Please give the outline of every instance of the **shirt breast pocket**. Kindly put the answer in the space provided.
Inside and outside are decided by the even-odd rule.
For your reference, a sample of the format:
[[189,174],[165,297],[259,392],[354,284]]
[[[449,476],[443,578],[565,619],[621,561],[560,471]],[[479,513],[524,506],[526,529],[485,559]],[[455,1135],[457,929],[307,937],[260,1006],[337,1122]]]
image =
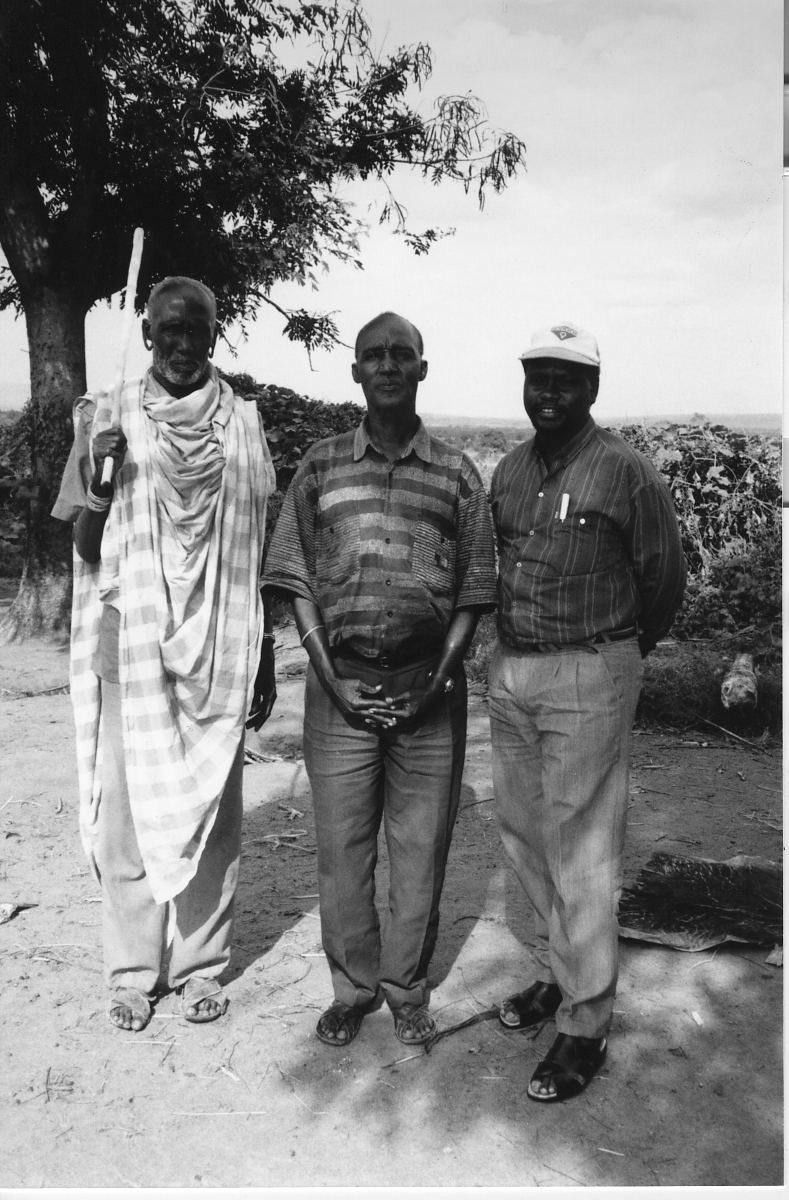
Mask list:
[[560,574],[570,576],[594,574],[613,566],[618,557],[618,545],[606,523],[592,512],[585,515],[575,514],[564,522],[557,522],[554,531],[554,550],[551,556]]
[[452,595],[455,589],[456,541],[442,534],[438,528],[428,524],[420,524],[414,536],[412,567],[414,577],[434,595]]
[[316,544],[316,574],[319,583],[332,584],[342,583],[348,579],[358,570],[360,555],[360,526],[358,512],[339,516],[324,515],[317,531]]

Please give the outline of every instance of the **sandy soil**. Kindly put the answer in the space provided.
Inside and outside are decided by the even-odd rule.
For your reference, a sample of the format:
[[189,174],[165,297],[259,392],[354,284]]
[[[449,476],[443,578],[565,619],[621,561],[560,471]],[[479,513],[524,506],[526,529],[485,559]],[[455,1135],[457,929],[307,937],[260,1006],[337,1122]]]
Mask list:
[[[555,1035],[551,1021],[535,1035],[506,1033],[496,1021],[480,1023],[440,1041],[429,1055],[400,1046],[385,1008],[369,1017],[346,1052],[324,1046],[313,1036],[316,1019],[330,998],[328,971],[320,949],[311,798],[300,755],[304,659],[286,630],[279,655],[280,697],[273,717],[252,745],[272,760],[245,768],[246,828],[234,958],[226,978],[231,1004],[224,1020],[204,1026],[188,1025],[165,997],[146,1031],[132,1036],[109,1025],[102,979],[98,892],[78,844],[73,740],[65,648],[43,641],[0,649],[0,900],[34,904],[0,927],[2,1049],[0,1187],[209,1187],[340,1185],[504,1186],[775,1185],[782,1183],[781,970],[765,964],[767,949],[733,944],[698,956],[623,940],[621,977],[607,1065],[582,1096],[563,1106],[537,1106],[525,1098],[527,1078]],[[532,932],[528,907],[502,855],[493,812],[486,705],[480,695],[471,697],[467,768],[442,909],[442,928],[432,968],[432,1008],[443,1028],[491,1006],[530,980],[528,945]],[[638,730],[633,749],[628,882],[656,848],[719,859],[739,852],[781,859],[780,758],[718,741]],[[386,857],[383,851],[378,896],[386,895]]]

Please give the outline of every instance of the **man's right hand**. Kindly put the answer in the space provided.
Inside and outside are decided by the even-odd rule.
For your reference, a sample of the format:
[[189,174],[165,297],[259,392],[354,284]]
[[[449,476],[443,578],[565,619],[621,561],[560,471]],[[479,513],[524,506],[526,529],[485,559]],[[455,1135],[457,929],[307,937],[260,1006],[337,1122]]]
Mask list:
[[98,433],[93,441],[93,451],[94,461],[96,465],[91,483],[91,488],[96,496],[100,496],[106,494],[106,486],[102,486],[102,476],[104,460],[109,457],[113,460],[112,479],[121,467],[125,452],[127,440],[120,426],[115,425]]

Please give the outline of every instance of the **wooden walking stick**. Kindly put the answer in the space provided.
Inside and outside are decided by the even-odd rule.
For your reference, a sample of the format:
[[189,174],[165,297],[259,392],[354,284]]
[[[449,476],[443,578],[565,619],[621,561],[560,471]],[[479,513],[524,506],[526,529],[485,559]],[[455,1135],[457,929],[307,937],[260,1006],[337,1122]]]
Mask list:
[[[120,425],[120,407],[126,361],[135,315],[135,303],[138,278],[143,248],[144,230],[139,227],[134,230],[132,252],[128,271],[125,294],[125,304],[121,343],[118,356],[111,404],[112,426]],[[102,472],[102,484],[111,483],[113,460],[109,455],[104,461]]]

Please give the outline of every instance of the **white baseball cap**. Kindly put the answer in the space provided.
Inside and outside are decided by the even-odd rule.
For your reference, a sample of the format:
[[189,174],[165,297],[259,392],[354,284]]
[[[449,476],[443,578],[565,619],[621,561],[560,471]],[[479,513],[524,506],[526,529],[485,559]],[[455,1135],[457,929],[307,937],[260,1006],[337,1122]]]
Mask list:
[[560,323],[548,328],[540,329],[533,334],[530,347],[519,356],[522,361],[537,358],[552,358],[576,362],[600,368],[600,354],[596,339],[592,334],[571,323]]

